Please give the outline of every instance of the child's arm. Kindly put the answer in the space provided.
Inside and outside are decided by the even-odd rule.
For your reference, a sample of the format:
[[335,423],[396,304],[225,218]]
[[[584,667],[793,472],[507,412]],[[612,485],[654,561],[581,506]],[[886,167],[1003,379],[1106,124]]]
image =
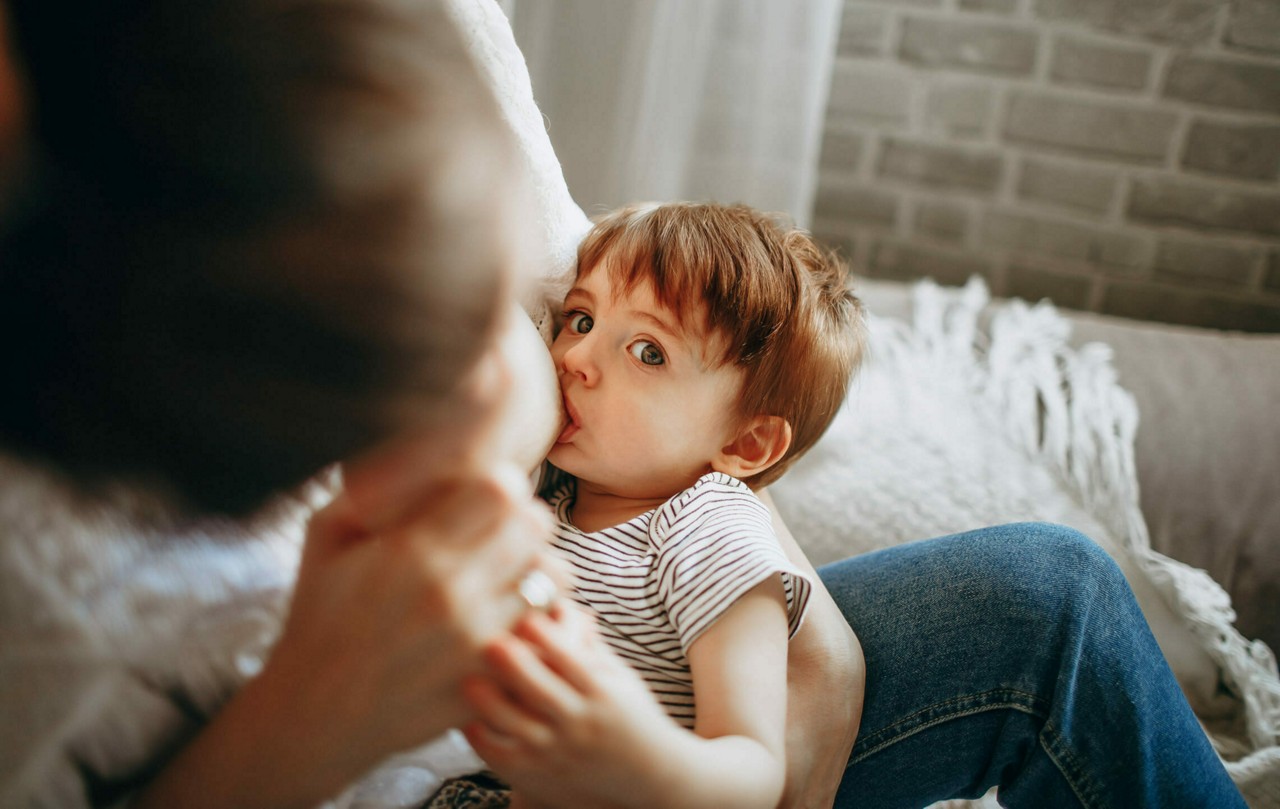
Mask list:
[[783,789],[787,624],[781,581],[774,576],[743,596],[691,645],[689,655],[698,701],[698,736],[683,729],[667,716],[638,675],[582,624],[590,620],[574,609],[561,609],[555,617],[533,613],[518,630],[525,643],[509,638],[494,643],[488,655],[497,682],[471,680],[464,691],[482,721],[466,729],[476,751],[537,805],[599,807],[775,807]]
[[687,653],[693,678],[696,703],[695,732],[703,741],[692,754],[702,757],[689,773],[709,789],[705,803],[690,804],[700,806],[775,807],[782,795],[785,776],[785,727],[787,700],[788,621],[782,580],[775,574],[745,594],[692,644]]

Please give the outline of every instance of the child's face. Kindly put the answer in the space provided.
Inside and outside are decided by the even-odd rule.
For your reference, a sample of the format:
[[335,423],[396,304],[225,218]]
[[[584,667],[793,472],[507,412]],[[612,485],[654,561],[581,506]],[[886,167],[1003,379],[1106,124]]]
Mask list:
[[680,331],[675,314],[658,304],[647,282],[626,293],[616,288],[603,267],[580,279],[565,299],[565,323],[551,349],[570,421],[547,456],[551,462],[581,481],[620,496],[635,498],[666,498],[688,486],[710,470],[720,450],[733,441],[738,423],[736,406],[743,382],[743,371],[731,364],[719,364],[721,344],[700,329],[702,318],[685,314],[686,331]]

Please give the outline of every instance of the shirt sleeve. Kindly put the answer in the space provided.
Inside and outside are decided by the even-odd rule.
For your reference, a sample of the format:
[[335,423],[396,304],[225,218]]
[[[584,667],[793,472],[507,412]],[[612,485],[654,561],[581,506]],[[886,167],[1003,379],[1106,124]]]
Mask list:
[[781,575],[784,588],[790,636],[794,636],[802,622],[813,583],[788,560],[774,534],[768,509],[744,483],[727,475],[712,472],[659,508],[649,529],[655,547],[659,594],[686,653],[694,641],[740,598],[770,576]]

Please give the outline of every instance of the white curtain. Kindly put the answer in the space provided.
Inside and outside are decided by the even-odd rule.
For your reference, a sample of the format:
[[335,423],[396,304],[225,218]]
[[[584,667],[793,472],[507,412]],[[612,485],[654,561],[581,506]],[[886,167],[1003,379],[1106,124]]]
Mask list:
[[838,33],[841,0],[502,0],[529,68],[535,96],[574,198],[590,214],[631,201],[688,199],[742,202],[767,210],[785,212],[802,225],[808,224],[815,188],[823,118]]

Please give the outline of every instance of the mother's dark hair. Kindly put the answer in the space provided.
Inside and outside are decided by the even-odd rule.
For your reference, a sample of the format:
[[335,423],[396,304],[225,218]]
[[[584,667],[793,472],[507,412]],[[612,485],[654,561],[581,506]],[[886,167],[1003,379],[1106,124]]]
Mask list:
[[10,26],[29,105],[25,182],[0,236],[0,335],[8,392],[0,402],[0,442],[49,460],[87,482],[128,478],[159,482],[199,509],[242,514],[332,462],[370,446],[398,427],[407,402],[442,400],[473,361],[494,318],[510,246],[497,234],[504,197],[518,168],[490,97],[446,15],[430,0],[104,0],[10,0]]

